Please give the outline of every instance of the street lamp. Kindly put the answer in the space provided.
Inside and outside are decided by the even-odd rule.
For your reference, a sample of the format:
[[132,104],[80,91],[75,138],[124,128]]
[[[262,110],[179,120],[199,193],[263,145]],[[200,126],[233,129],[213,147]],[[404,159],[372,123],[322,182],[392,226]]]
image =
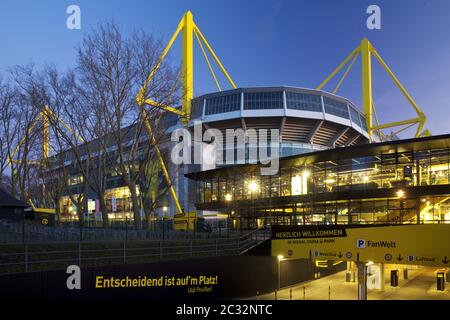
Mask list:
[[281,277],[280,266],[281,262],[284,258],[284,256],[283,255],[279,255],[277,256],[278,268],[277,272],[278,276],[278,287],[277,285],[278,290],[280,290],[281,284]]
[[163,239],[165,239],[165,217],[168,210],[168,207],[167,206],[163,206],[162,208],[163,212],[162,223]]

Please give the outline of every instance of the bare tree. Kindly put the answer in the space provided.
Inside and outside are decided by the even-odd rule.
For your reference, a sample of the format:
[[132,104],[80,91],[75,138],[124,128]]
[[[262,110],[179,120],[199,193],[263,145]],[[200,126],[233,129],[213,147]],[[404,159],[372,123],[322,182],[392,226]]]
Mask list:
[[15,93],[9,82],[5,81],[0,76],[0,184],[5,185],[7,180],[11,180],[10,162],[12,154],[14,150],[14,145],[18,140],[18,127],[19,123],[17,120],[17,109],[15,105]]
[[[151,148],[144,128],[140,111],[135,102],[135,97],[139,88],[144,82],[150,70],[156,65],[162,49],[161,42],[142,32],[136,32],[129,38],[124,38],[116,24],[112,22],[100,26],[85,38],[78,49],[78,59],[77,74],[82,85],[80,87],[83,106],[88,106],[96,109],[91,114],[93,124],[89,127],[91,135],[96,138],[96,147],[102,150],[102,156],[95,160],[99,165],[95,178],[96,182],[94,188],[99,198],[103,213],[106,208],[104,204],[105,180],[108,171],[112,171],[121,177],[125,185],[129,187],[135,224],[140,223],[140,210],[138,191],[139,179],[142,172],[139,168],[139,158],[150,153],[145,149]],[[177,75],[168,65],[164,64],[160,69],[156,78],[147,88],[146,94],[161,103],[173,103],[177,101],[176,95]],[[150,112],[152,122],[158,117],[159,112]]]
[[[27,201],[32,199],[39,204],[45,203],[42,176],[39,174],[42,156],[42,145],[43,141],[42,130],[42,122],[35,121],[37,116],[48,102],[47,92],[44,79],[42,74],[36,71],[33,64],[22,66],[17,66],[9,70],[15,85],[15,102],[17,110],[15,113],[17,139],[13,140],[14,150],[10,155],[12,167],[12,179],[13,195],[16,191],[16,186],[19,195],[22,199]],[[14,153],[14,159],[12,159],[12,153]]]
[[[77,49],[78,58],[75,69],[62,73],[53,66],[48,66],[42,71],[36,71],[34,65],[17,66],[9,70],[13,85],[0,81],[0,182],[7,171],[7,165],[11,163],[10,183],[12,190],[25,200],[31,199],[39,204],[55,207],[60,215],[59,198],[68,195],[77,208],[77,216],[82,222],[85,209],[87,189],[91,190],[98,198],[104,226],[109,226],[105,192],[108,188],[108,179],[112,174],[119,176],[130,191],[134,221],[137,226],[141,218],[140,207],[144,207],[147,218],[167,191],[167,187],[159,182],[159,164],[143,123],[143,116],[135,101],[136,94],[152,69],[156,66],[163,47],[161,42],[142,31],[132,33],[130,37],[124,37],[114,21],[101,25],[85,37]],[[178,87],[180,73],[164,61],[143,94],[160,104],[175,105],[179,104]],[[50,142],[52,155],[48,161],[42,163],[43,123],[34,121],[45,108],[50,108],[55,117],[48,117],[51,126],[52,138]],[[161,142],[167,141],[166,126],[162,111],[156,108],[149,108],[146,117],[153,124],[156,141]],[[83,176],[83,182],[76,193],[68,182],[73,174]]]

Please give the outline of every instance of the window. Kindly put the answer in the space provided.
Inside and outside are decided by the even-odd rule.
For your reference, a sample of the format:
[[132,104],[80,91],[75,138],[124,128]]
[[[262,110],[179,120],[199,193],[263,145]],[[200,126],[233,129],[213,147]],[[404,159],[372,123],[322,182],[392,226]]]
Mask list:
[[365,116],[361,115],[360,116],[360,120],[362,127],[365,131],[368,131],[366,120]]
[[350,113],[352,122],[356,124],[360,127],[361,127],[361,121],[359,113],[354,109],[351,106],[350,108]]
[[339,117],[349,119],[348,109],[347,108],[347,104],[324,96],[324,100],[325,112]]
[[78,175],[76,176],[70,176],[68,179],[68,185],[70,186],[77,185],[83,183],[83,177],[82,175]]
[[191,102],[191,118],[194,119],[199,118],[202,116],[203,112],[203,108],[204,100],[202,99],[193,99]]
[[286,92],[286,96],[287,108],[290,109],[302,110],[307,111],[322,112],[321,100],[319,95],[305,94],[302,93]]
[[248,110],[263,109],[283,109],[283,94],[280,90],[280,92],[266,92],[244,93],[244,109]]
[[175,114],[167,112],[165,114],[164,112],[163,118],[164,124],[167,128],[175,125],[179,122],[178,121],[179,116]]
[[236,111],[240,111],[240,94],[230,94],[226,95],[222,95],[206,99],[206,104],[205,115],[209,115],[229,112]]

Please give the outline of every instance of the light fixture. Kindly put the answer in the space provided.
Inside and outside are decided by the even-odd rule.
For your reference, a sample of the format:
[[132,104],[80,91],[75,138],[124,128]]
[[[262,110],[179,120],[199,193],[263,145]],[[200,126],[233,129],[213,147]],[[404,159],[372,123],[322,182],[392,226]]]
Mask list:
[[405,194],[404,190],[398,190],[396,193],[397,197],[402,198],[406,195]]
[[291,178],[291,195],[298,195],[302,194],[302,177],[301,177],[297,175]]
[[304,178],[308,178],[310,176],[310,172],[306,170],[305,171],[304,170],[302,174]]
[[364,177],[363,175],[363,180],[364,182],[368,182],[369,180],[369,178],[366,174]]
[[281,260],[285,257],[283,255],[279,255],[277,256],[278,260]]
[[249,190],[252,192],[253,192],[257,191],[258,187],[257,183],[255,181],[251,181],[248,186]]
[[167,206],[163,206],[162,210],[163,208],[163,212],[167,212],[168,211],[168,207]]
[[232,195],[228,193],[226,194],[225,195],[225,200],[227,201],[231,201],[232,199]]

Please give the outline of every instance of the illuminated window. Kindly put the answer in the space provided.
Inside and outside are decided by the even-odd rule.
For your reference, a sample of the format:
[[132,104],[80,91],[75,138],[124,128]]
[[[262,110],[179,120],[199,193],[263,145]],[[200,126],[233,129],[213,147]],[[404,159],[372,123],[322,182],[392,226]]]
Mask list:
[[292,176],[291,181],[291,194],[294,195],[300,195],[307,194],[308,192],[308,179],[310,175],[309,171],[303,171],[302,173],[295,175]]
[[76,176],[70,176],[68,179],[68,184],[69,186],[76,185],[83,183],[84,179],[83,181],[83,177],[82,175],[78,175]]

